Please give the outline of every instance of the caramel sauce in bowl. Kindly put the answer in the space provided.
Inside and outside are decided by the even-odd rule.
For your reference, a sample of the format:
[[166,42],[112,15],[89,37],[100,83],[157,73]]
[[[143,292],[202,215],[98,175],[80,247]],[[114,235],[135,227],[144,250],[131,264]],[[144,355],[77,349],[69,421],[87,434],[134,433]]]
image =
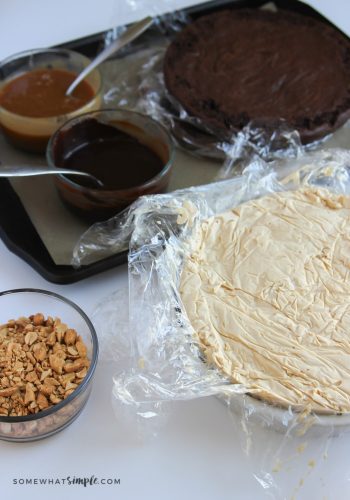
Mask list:
[[85,114],[70,120],[57,130],[50,140],[47,149],[47,161],[49,166],[70,168],[88,172],[92,174],[104,183],[103,189],[90,185],[83,177],[62,175],[56,176],[55,181],[60,197],[69,209],[90,222],[109,218],[124,209],[140,196],[166,192],[170,178],[174,155],[174,146],[170,134],[163,126],[151,118],[137,112],[121,109],[110,109]]
[[101,104],[101,90],[102,80],[99,70],[95,69],[77,88],[71,96],[65,96],[65,92],[78,73],[88,65],[90,60],[81,54],[65,49],[38,49],[20,53],[10,57],[0,63],[0,126],[7,140],[14,146],[29,152],[44,153],[50,136],[67,120],[80,114],[99,109]]

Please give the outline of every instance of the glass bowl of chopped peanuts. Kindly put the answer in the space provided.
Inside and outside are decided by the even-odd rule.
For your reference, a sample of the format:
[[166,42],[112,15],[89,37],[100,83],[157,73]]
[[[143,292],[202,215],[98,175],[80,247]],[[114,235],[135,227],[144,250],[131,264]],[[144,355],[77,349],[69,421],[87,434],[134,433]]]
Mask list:
[[98,356],[98,340],[93,325],[87,316],[76,304],[57,294],[48,291],[28,288],[0,292],[0,439],[11,441],[30,441],[45,438],[65,428],[77,417],[84,407],[89,397]]

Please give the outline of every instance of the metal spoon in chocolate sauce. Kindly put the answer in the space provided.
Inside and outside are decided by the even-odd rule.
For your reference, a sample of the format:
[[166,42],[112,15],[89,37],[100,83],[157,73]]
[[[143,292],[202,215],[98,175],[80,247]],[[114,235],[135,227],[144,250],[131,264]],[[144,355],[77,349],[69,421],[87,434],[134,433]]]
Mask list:
[[56,175],[83,176],[89,178],[93,184],[97,188],[103,188],[104,186],[103,182],[98,179],[93,175],[83,171],[61,168],[51,168],[47,166],[18,165],[4,165],[0,163],[0,177],[4,177],[8,178],[13,177],[22,177],[44,175]]

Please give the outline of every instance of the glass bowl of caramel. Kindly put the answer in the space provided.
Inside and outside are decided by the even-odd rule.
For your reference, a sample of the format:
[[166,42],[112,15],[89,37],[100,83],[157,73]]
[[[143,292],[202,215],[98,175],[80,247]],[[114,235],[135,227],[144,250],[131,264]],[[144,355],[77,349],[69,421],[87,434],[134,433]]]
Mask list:
[[55,175],[55,182],[60,198],[69,209],[89,222],[93,222],[106,219],[121,211],[141,196],[166,192],[169,183],[174,157],[174,144],[168,131],[159,123],[150,117],[134,111],[123,109],[107,109],[77,116],[64,124],[51,136],[47,149],[47,163],[51,168],[60,167],[88,172],[102,182],[103,186],[97,186],[85,177],[69,175]]
[[4,291],[0,293],[0,440],[20,442],[42,439],[63,430],[75,420],[84,408],[90,396],[98,355],[98,339],[94,328],[88,317],[76,304],[64,297],[49,291],[29,288]]
[[73,51],[64,49],[48,49],[44,48],[26,51],[14,55],[0,62],[0,127],[5,137],[13,146],[29,152],[44,153],[49,139],[56,129],[63,123],[76,115],[99,109],[102,101],[101,93],[102,81],[100,72],[97,68],[78,86],[70,96],[65,95],[66,91],[75,78],[91,61],[83,55]]

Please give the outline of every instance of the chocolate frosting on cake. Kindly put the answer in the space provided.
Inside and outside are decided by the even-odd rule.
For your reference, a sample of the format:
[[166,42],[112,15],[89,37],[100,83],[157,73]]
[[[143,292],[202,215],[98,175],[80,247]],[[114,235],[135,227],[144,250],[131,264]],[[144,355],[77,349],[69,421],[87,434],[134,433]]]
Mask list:
[[272,12],[253,9],[223,10],[204,16],[186,27],[171,43],[166,53],[164,64],[165,83],[169,91],[182,105],[190,115],[200,119],[204,125],[226,136],[248,124],[252,120],[262,120],[268,125],[283,117],[293,128],[298,130],[304,143],[313,141],[333,131],[345,122],[350,115],[350,41],[334,28],[312,18],[285,11]]

